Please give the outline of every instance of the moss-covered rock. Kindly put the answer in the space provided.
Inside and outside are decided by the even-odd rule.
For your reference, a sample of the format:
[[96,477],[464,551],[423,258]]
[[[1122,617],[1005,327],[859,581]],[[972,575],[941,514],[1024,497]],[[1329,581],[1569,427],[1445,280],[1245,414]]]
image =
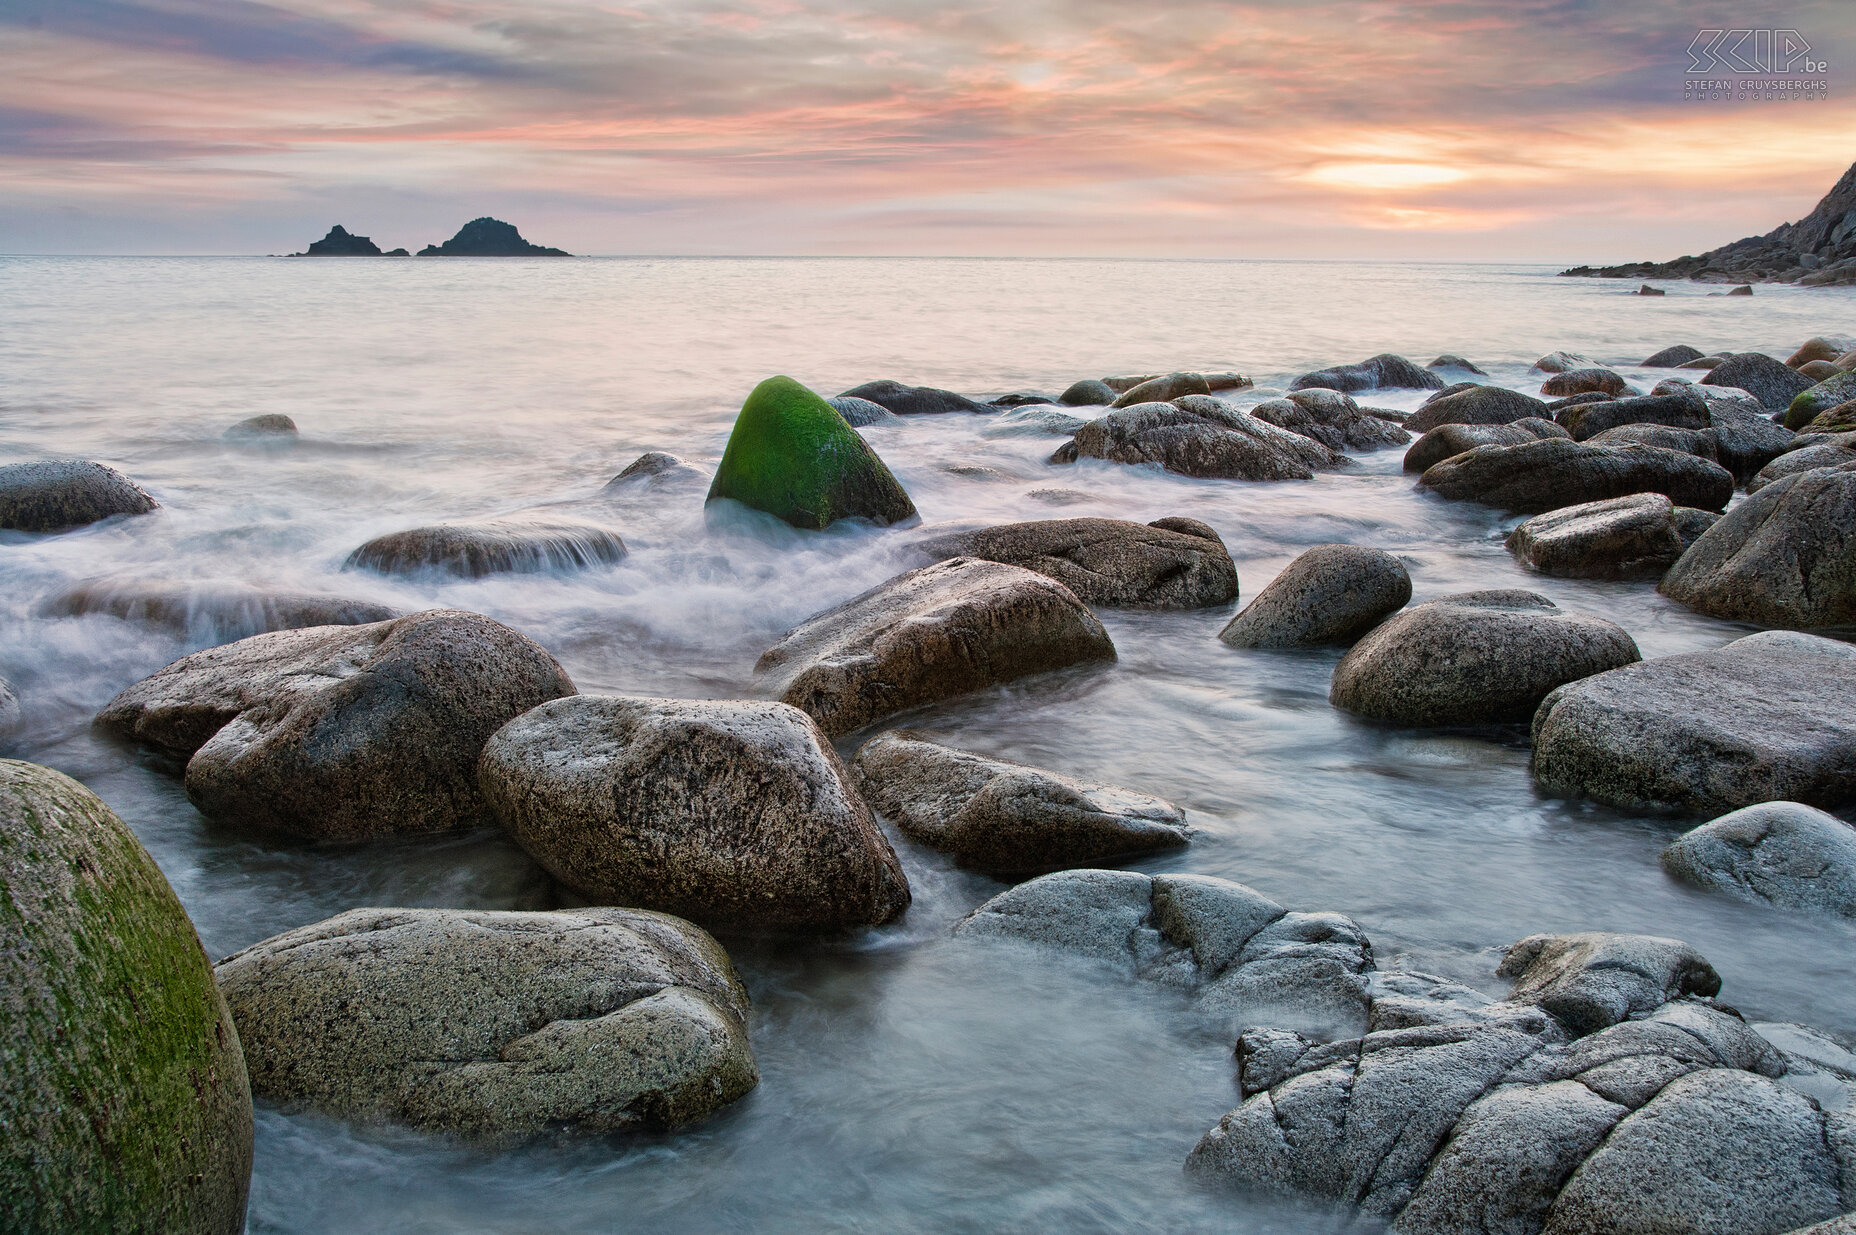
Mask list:
[[1856,398],[1856,373],[1842,372],[1799,393],[1790,402],[1784,417],[1783,425],[1796,431],[1803,429],[1822,414]]
[[707,499],[730,498],[802,528],[822,529],[838,519],[862,517],[887,526],[916,514],[912,501],[877,454],[823,398],[789,377],[777,376],[761,382],[744,403],[711,486]]
[[253,1121],[246,1067],[232,1023],[191,923],[157,866],[121,821],[89,790],[53,770],[18,761],[0,761],[0,1199],[0,1225],[15,1232],[236,1232],[242,1230],[252,1157]]

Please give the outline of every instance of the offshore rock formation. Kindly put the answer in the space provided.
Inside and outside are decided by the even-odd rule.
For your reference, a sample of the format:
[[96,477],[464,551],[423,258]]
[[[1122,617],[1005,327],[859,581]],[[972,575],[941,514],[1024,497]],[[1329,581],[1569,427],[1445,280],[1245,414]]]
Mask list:
[[294,257],[307,256],[381,256],[384,252],[368,237],[351,234],[338,224],[333,226],[322,240],[311,243],[304,252],[289,255]]
[[1688,279],[1706,282],[1786,282],[1809,286],[1848,285],[1856,282],[1856,167],[1854,163],[1810,214],[1795,222],[1784,224],[1765,235],[1745,238],[1696,256],[1686,256],[1662,263],[1640,262],[1608,267],[1577,267],[1560,272],[1564,276],[1633,279],[1649,278]]
[[453,238],[440,245],[430,245],[419,251],[418,256],[572,256],[561,249],[534,245],[525,240],[513,225],[486,216],[475,219],[463,226]]

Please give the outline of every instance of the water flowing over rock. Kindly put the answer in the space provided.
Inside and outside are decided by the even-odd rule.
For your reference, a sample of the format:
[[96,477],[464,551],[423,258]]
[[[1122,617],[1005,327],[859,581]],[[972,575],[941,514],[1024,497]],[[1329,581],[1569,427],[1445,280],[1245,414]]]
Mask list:
[[1701,384],[1737,388],[1747,391],[1769,412],[1785,412],[1796,396],[1817,384],[1764,353],[1749,352],[1730,355],[1701,378]]
[[1766,802],[1734,811],[1693,829],[1669,845],[1662,854],[1663,866],[1675,877],[1703,889],[1721,892],[1743,901],[1772,904],[1779,907],[1856,918],[1856,827],[1826,812],[1795,802]]
[[1708,429],[1712,422],[1705,400],[1692,393],[1692,388],[1680,394],[1621,398],[1575,406],[1557,414],[1558,422],[1565,426],[1574,440],[1585,441],[1614,428],[1634,424],[1653,424],[1692,430]]
[[294,440],[299,436],[299,428],[291,417],[281,414],[264,414],[247,418],[230,426],[222,436],[228,441],[282,442]]
[[861,399],[878,404],[896,415],[940,414],[954,412],[963,412],[994,415],[1001,409],[939,388],[914,386],[888,379],[882,379],[863,384],[843,392],[840,397]]
[[1679,505],[1714,511],[1723,509],[1733,494],[1734,478],[1724,467],[1684,453],[1639,445],[1597,445],[1561,439],[1547,439],[1513,446],[1482,446],[1435,464],[1422,474],[1419,484],[1450,500],[1470,500],[1518,513],[1534,513],[1637,493],[1662,493]]
[[825,400],[789,377],[774,377],[761,382],[743,404],[709,491],[707,500],[731,499],[802,528],[822,529],[841,518],[865,518],[886,526],[915,516],[913,502],[875,452]]
[[1194,477],[1245,480],[1306,480],[1317,470],[1345,466],[1345,457],[1313,440],[1268,423],[1210,396],[1189,396],[1178,403],[1149,403],[1115,411],[1080,427],[1074,438],[1052,454],[1051,463],[1066,464],[1087,456],[1130,465],[1154,463],[1171,472]]
[[154,1231],[233,1235],[243,1230],[254,1140],[251,1098],[240,1042],[191,923],[156,864],[118,817],[87,788],[46,767],[0,759],[0,1041],[0,1189],[7,1230],[25,1232]]
[[1321,387],[1344,392],[1382,388],[1441,389],[1445,384],[1436,374],[1399,355],[1383,353],[1354,364],[1337,366],[1302,374],[1291,383],[1291,389],[1297,390],[1310,387]]
[[626,466],[602,487],[600,496],[610,496],[639,491],[648,491],[677,480],[694,479],[702,475],[699,471],[674,454],[660,451],[648,451]]
[[1561,685],[1634,662],[1640,654],[1628,633],[1608,620],[1560,611],[1548,598],[1519,589],[1453,595],[1406,609],[1375,628],[1351,649],[1335,669],[1329,696],[1334,706],[1367,718],[1410,727],[1525,722],[1549,693]]
[[1568,431],[1552,421],[1532,416],[1508,423],[1496,424],[1443,423],[1429,430],[1404,454],[1403,471],[1422,473],[1435,464],[1485,445],[1518,445],[1552,437],[1569,438]]
[[1507,547],[1526,565],[1545,574],[1577,578],[1659,578],[1686,548],[1674,504],[1660,494],[1638,494],[1569,507],[1533,517],[1515,528],[1507,538]]
[[485,741],[506,722],[548,700],[574,693],[573,684],[552,657],[527,637],[482,615],[454,610],[432,610],[385,622],[267,633],[187,656],[116,696],[96,718],[104,730],[186,761],[187,795],[210,818],[322,839],[360,840],[389,834],[435,832],[479,822],[483,815],[474,770]]
[[1717,617],[1788,628],[1809,628],[1856,623],[1856,461],[1803,472],[1766,484],[1724,516],[1689,548],[1666,576],[1660,590],[1674,600]]
[[506,1141],[549,1132],[593,1133],[674,1128],[698,1120],[748,1093],[760,1079],[747,1034],[748,997],[725,951],[703,931],[672,916],[630,909],[592,908],[545,913],[412,909],[357,909],[265,940],[221,962],[216,972],[248,1055],[254,1092],[273,1102],[300,1104],[359,1122],[395,1122],[487,1141]]
[[427,573],[473,578],[502,573],[536,573],[578,570],[622,560],[627,553],[621,538],[609,529],[589,521],[556,516],[520,515],[474,523],[438,524],[378,536],[355,549],[344,563],[344,569],[364,569],[391,575],[416,575]]
[[1408,572],[1398,558],[1382,550],[1341,544],[1315,546],[1298,556],[1220,632],[1219,638],[1229,646],[1249,648],[1273,648],[1330,645],[1348,646],[1409,601],[1412,589]]
[[1632,935],[1535,936],[1514,945],[1499,972],[1518,979],[1510,997],[1462,1019],[1374,1029],[1359,1039],[1324,1044],[1275,1029],[1248,1029],[1238,1042],[1243,1103],[1203,1137],[1186,1162],[1192,1176],[1254,1193],[1287,1194],[1358,1210],[1398,1235],[1454,1235],[1471,1230],[1566,1235],[1672,1232],[1773,1235],[1841,1212],[1849,1202],[1836,1148],[1845,1120],[1774,1080],[1786,1074],[1786,1060],[1733,1013],[1706,1001],[1720,981],[1704,960],[1678,941]]
[[1569,684],[1545,698],[1532,722],[1534,776],[1546,790],[1624,806],[1673,805],[1697,812],[1719,813],[1760,802],[1786,800],[1831,808],[1856,796],[1856,717],[1846,703],[1856,689],[1856,648],[1809,634],[1772,631],[1746,636],[1718,650],[1658,657]]
[[1084,866],[1187,844],[1189,835],[1183,811],[1167,801],[1119,787],[1077,780],[1049,771],[952,748],[905,730],[894,730],[862,745],[854,764],[863,794],[871,806],[916,840],[954,855],[964,867],[993,872],[1032,872]]
[[554,700],[510,721],[485,744],[478,771],[483,796],[492,813],[525,849],[559,881],[589,899],[673,912],[708,926],[736,929],[826,931],[892,921],[906,910],[911,895],[900,865],[828,741],[809,716],[785,704],[756,701],[702,701],[583,695]]
[[1075,870],[1043,876],[992,898],[959,923],[955,934],[966,939],[1009,939],[1093,958],[1125,974],[1192,991],[1201,1011],[1237,1024],[1269,1024],[1320,1033],[1358,1033],[1364,1031],[1374,962],[1371,944],[1356,922],[1337,913],[1294,913],[1245,885],[1206,876],[1141,874],[1106,870]]
[[1452,393],[1446,393],[1427,402],[1406,420],[1405,428],[1421,434],[1448,424],[1489,425],[1509,424],[1528,418],[1551,418],[1545,401],[1503,387],[1483,385],[1468,385],[1465,389]]
[[850,396],[838,396],[825,401],[854,428],[872,425],[899,422],[900,418],[881,404],[865,398]]
[[1143,525],[1120,520],[1080,518],[1009,524],[979,530],[947,533],[920,542],[914,547],[934,558],[971,557],[1023,567],[1061,582],[1086,604],[1143,609],[1183,609],[1222,604],[1237,598],[1238,577],[1228,551],[1213,529],[1194,520],[1174,519]]
[[896,712],[1040,673],[1085,663],[1115,659],[1114,646],[1099,621],[1064,585],[1022,567],[958,557],[906,573],[801,624],[761,657],[755,670],[770,691],[814,717],[833,739]]
[[140,515],[156,509],[156,501],[126,476],[100,463],[78,460],[45,460],[0,466],[0,528],[34,533],[55,532],[88,525],[116,515]]
[[37,611],[46,617],[104,614],[131,622],[146,622],[184,635],[203,634],[218,642],[273,631],[317,626],[365,624],[389,620],[402,614],[386,605],[337,596],[275,591],[235,580],[102,579],[76,584],[44,600]]
[[428,245],[417,254],[421,257],[444,256],[491,257],[514,256],[571,256],[561,249],[535,245],[525,240],[514,225],[486,216],[472,220],[463,226],[450,240],[438,245]]

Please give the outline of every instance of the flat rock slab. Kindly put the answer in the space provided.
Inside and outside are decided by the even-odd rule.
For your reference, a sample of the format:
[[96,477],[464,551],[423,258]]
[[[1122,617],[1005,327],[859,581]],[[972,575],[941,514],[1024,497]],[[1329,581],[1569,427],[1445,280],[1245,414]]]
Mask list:
[[962,865],[989,872],[1036,872],[1084,866],[1186,844],[1190,838],[1183,811],[1168,801],[1115,786],[1083,781],[1033,767],[943,746],[902,729],[865,742],[854,761],[858,782],[868,803],[917,841],[955,855]]
[[103,464],[78,460],[47,460],[0,466],[0,528],[37,533],[54,532],[91,524],[112,516],[145,514],[157,508],[157,502],[131,480]]
[[1733,811],[1696,828],[1671,843],[1662,853],[1663,866],[1675,877],[1700,888],[1720,892],[1743,901],[1856,919],[1856,827],[1823,811],[1796,802],[1768,802]]
[[1515,528],[1508,536],[1506,546],[1522,562],[1541,573],[1565,577],[1626,579],[1660,577],[1685,549],[1673,502],[1662,494],[1636,494],[1625,497],[1567,507],[1532,517]]
[[793,707],[772,702],[680,700],[595,695],[560,698],[527,712],[500,729],[485,746],[478,769],[483,796],[491,811],[524,849],[561,882],[588,899],[673,912],[709,926],[749,930],[826,931],[893,921],[909,906],[909,886],[894,853],[852,785],[847,771],[813,720]]
[[1359,546],[1334,544],[1317,546],[1299,555],[1220,632],[1220,640],[1233,647],[1272,648],[1351,644],[1411,599],[1411,578],[1400,560],[1385,551]]
[[1191,991],[1200,1010],[1240,1025],[1269,1023],[1328,1035],[1360,1032],[1365,1027],[1373,962],[1371,943],[1355,921],[1336,913],[1294,913],[1245,885],[1210,877],[1186,875],[1153,876],[1109,870],[1074,870],[1043,876],[994,897],[963,920],[954,933],[967,939],[1007,939],[1096,959],[1121,973]]
[[1419,484],[1448,499],[1474,501],[1518,513],[1539,513],[1567,506],[1646,492],[1662,493],[1678,505],[1717,511],[1723,509],[1734,493],[1734,476],[1719,465],[1684,453],[1638,445],[1599,445],[1562,439],[1548,439],[1519,445],[1479,447],[1436,464],[1422,474]]
[[1439,726],[1511,723],[1528,720],[1542,699],[1560,685],[1636,661],[1639,653],[1627,631],[1604,619],[1560,611],[1547,597],[1518,589],[1458,594],[1409,608],[1391,617],[1360,640],[1335,668],[1329,693],[1334,706],[1370,719],[1407,726]]
[[306,1106],[360,1122],[392,1122],[474,1138],[503,1140],[562,1130],[584,1133],[675,1127],[701,1118],[747,1093],[759,1080],[747,1033],[748,997],[723,949],[702,930],[671,916],[632,909],[595,908],[547,913],[362,908],[267,939],[221,962],[216,970],[249,1061],[254,1093],[273,1102]]
[[589,521],[552,517],[513,517],[476,523],[441,524],[415,528],[374,538],[351,552],[343,569],[365,569],[392,575],[439,574],[471,578],[500,573],[533,573],[577,570],[621,560],[627,553],[621,538],[609,529]]
[[1800,632],[1766,632],[1745,637],[1717,650],[1659,657],[1569,684],[1546,698],[1533,720],[1534,775],[1546,789],[1624,806],[1671,805],[1716,814],[1763,801],[1789,800],[1829,808],[1856,796],[1856,716],[1848,702],[1856,688],[1856,647]]
[[251,1093],[239,1040],[192,925],[162,873],[125,824],[91,791],[50,768],[0,759],[0,1039],[0,1225],[17,1232],[151,1231],[230,1235],[243,1231],[253,1148]]
[[1063,584],[1020,567],[969,558],[957,558],[905,573],[798,626],[759,659],[755,671],[780,700],[808,712],[833,739],[898,711],[1041,673],[1080,664],[1115,659],[1114,646],[1098,618]]
[[1672,599],[1715,617],[1797,629],[1856,623],[1856,461],[1788,476],[1759,489],[1696,540],[1665,577],[1660,590]]
[[482,821],[475,769],[483,744],[506,722],[547,700],[574,693],[572,682],[549,654],[525,636],[482,615],[454,610],[433,610],[390,621],[262,634],[185,657],[116,696],[96,717],[104,730],[185,760],[188,796],[208,817],[315,838],[357,840],[398,833],[434,832]]
[[1238,578],[1232,559],[1215,530],[1194,520],[1168,519],[1145,525],[1120,520],[1081,518],[1019,523],[934,536],[914,546],[937,560],[963,556],[1020,566],[1059,581],[1087,604],[1142,609],[1188,609],[1228,603],[1238,595]]

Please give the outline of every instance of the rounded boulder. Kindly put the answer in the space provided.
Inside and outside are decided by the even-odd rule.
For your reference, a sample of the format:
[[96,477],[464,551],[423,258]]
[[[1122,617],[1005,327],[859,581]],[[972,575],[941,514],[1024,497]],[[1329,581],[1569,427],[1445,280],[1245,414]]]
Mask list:
[[1219,638],[1231,647],[1272,648],[1331,645],[1348,646],[1410,600],[1412,583],[1404,566],[1394,555],[1378,549],[1348,545],[1319,545],[1300,554],[1220,632]]
[[0,528],[34,533],[53,532],[88,525],[110,517],[140,515],[157,509],[154,499],[126,476],[102,464],[80,460],[47,460],[0,466]]

